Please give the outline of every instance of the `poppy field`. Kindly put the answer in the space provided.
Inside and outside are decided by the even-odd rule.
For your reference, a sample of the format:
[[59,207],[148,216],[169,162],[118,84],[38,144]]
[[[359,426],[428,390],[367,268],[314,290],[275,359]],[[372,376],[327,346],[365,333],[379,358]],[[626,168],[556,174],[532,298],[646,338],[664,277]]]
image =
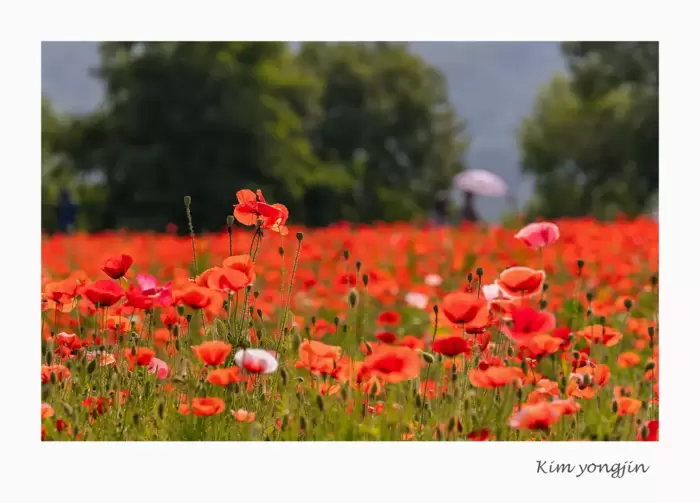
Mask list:
[[185,197],[183,216],[191,235],[122,232],[44,236],[42,240],[42,306],[41,311],[42,441],[194,440],[321,441],[657,441],[659,432],[658,223],[646,217],[600,222],[587,218],[493,226],[428,227],[410,223],[340,224],[318,230],[287,225],[288,211],[281,203],[269,204],[259,191],[240,190],[235,196],[227,232],[198,235],[190,212],[197,204]]

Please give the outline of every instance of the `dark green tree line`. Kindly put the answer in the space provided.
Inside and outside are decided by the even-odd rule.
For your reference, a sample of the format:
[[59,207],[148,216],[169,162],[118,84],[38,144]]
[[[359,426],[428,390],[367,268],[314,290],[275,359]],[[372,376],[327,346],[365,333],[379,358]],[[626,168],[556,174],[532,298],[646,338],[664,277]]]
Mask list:
[[538,98],[532,117],[525,120],[520,131],[523,172],[535,175],[536,192],[529,209],[533,215],[546,217],[590,215],[605,217],[621,212],[633,215],[644,212],[658,192],[658,42],[578,42],[562,44],[569,66],[570,76],[556,76]]
[[65,121],[54,147],[80,175],[100,174],[105,197],[92,211],[92,228],[162,228],[169,222],[183,223],[183,195],[193,197],[192,211],[199,229],[221,229],[239,188],[262,189],[267,199],[287,204],[293,221],[320,226],[341,219],[356,221],[410,219],[428,211],[436,190],[448,187],[453,176],[463,168],[462,159],[466,144],[463,129],[448,101],[442,76],[399,44],[304,44],[296,54],[284,43],[206,42],[103,43],[97,76],[105,83],[105,104],[93,114]]

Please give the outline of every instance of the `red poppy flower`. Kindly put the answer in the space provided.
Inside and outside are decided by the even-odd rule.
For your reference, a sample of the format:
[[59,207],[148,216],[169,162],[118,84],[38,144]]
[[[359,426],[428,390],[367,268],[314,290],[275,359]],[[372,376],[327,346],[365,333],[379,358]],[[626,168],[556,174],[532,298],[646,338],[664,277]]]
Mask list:
[[399,346],[387,346],[383,345],[375,348],[372,354],[367,357],[364,362],[358,373],[358,382],[370,377],[377,377],[382,381],[388,383],[395,383],[416,378],[419,374],[420,370],[420,358],[417,352],[408,348]]
[[476,387],[480,387],[490,389],[504,386],[525,377],[521,369],[517,367],[490,367],[485,370],[471,369],[469,373],[469,379],[472,385]]
[[651,420],[646,423],[647,435],[644,439],[643,432],[643,427],[639,429],[637,440],[642,441],[658,441],[659,425],[659,420]]
[[86,286],[84,292],[85,296],[93,303],[97,306],[108,307],[117,303],[124,295],[124,290],[119,284],[111,280],[98,280]]
[[548,333],[555,328],[555,319],[553,314],[546,312],[537,311],[529,306],[523,307],[513,307],[511,312],[512,322],[512,326],[506,326],[503,330],[506,336],[515,342],[523,344],[536,335]]
[[384,325],[397,325],[400,321],[400,317],[399,313],[392,311],[385,311],[380,314],[377,319],[377,322]]
[[262,228],[268,228],[277,227],[278,233],[283,224],[282,221],[285,217],[284,211],[279,207],[283,205],[274,206],[267,204],[264,199],[260,190],[255,193],[248,189],[238,190],[237,195],[238,204],[234,206],[234,216],[237,221],[244,225],[251,226],[256,224],[258,220],[262,220]]
[[397,336],[391,332],[385,331],[384,331],[377,333],[375,336],[378,340],[386,344],[392,344],[398,340]]
[[474,441],[488,441],[491,435],[487,428],[482,428],[482,429],[468,433],[467,436],[468,439]]
[[225,343],[222,341],[208,341],[196,346],[191,347],[196,357],[206,365],[212,366],[221,365],[232,350],[232,345]]
[[513,415],[509,421],[510,426],[517,429],[546,430],[552,425],[559,421],[561,417],[561,413],[557,407],[548,402],[544,402],[534,405],[526,405],[516,412]]
[[323,374],[332,374],[336,368],[342,352],[341,347],[337,346],[328,345],[319,341],[314,341],[304,340],[299,347],[299,356],[300,360],[297,364],[297,368],[305,368],[313,372],[317,372]]
[[407,335],[397,341],[398,345],[406,347],[415,350],[420,350],[424,348],[425,344],[423,340],[411,335]]
[[136,350],[136,354],[132,354],[132,350],[129,348],[124,348],[124,354],[128,361],[130,370],[133,370],[134,365],[141,366],[148,366],[155,355],[155,351],[149,348],[142,347],[138,347]]
[[125,253],[119,256],[110,258],[106,260],[101,270],[105,272],[109,277],[116,280],[124,276],[133,263],[133,258]]
[[486,326],[488,318],[488,303],[485,298],[476,295],[463,292],[454,292],[445,296],[442,304],[443,310],[447,318],[454,324],[469,324],[486,316],[486,322],[482,325]]
[[219,414],[225,409],[225,403],[221,398],[211,397],[205,398],[194,398],[192,401],[192,410],[195,416],[209,416]]
[[435,352],[450,357],[465,353],[466,354],[471,352],[471,347],[465,339],[458,336],[450,336],[448,337],[442,337],[437,339],[433,342],[432,349]]

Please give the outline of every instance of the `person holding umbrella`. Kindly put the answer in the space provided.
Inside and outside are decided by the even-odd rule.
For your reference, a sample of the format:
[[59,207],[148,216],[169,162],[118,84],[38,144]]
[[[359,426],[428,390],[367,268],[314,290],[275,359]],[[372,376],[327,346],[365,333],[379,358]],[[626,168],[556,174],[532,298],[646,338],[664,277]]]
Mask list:
[[480,218],[474,207],[474,203],[475,195],[481,195],[491,197],[502,197],[507,195],[509,191],[505,182],[498,176],[490,172],[483,170],[468,170],[457,175],[454,179],[454,185],[465,193],[464,199],[463,216],[464,220],[471,222],[479,222]]

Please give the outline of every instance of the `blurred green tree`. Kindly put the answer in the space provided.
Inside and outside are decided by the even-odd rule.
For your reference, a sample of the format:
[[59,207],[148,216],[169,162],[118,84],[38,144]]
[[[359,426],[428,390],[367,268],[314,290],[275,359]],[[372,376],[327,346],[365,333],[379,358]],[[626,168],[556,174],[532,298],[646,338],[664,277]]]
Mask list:
[[464,126],[449,103],[444,78],[438,71],[410,52],[405,43],[304,43],[298,56],[303,70],[314,75],[324,83],[319,99],[311,111],[309,124],[312,145],[317,156],[327,162],[341,163],[351,173],[355,183],[353,193],[333,194],[310,193],[309,197],[326,198],[328,217],[364,221],[379,220],[406,220],[424,214],[433,204],[436,192],[450,188],[453,176],[464,168],[463,155],[468,145]]
[[600,218],[607,218],[619,212],[634,215],[645,211],[658,190],[658,42],[579,42],[563,44],[563,51],[569,62],[570,78],[558,74],[540,94],[532,116],[524,120],[520,132],[523,172],[535,175],[535,195],[528,209],[532,216],[547,217],[593,215]]
[[97,211],[102,226],[162,229],[168,222],[184,222],[183,195],[192,196],[192,211],[197,229],[214,230],[222,227],[235,202],[235,191],[241,188],[262,189],[267,199],[287,204],[293,221],[319,226],[341,219],[360,221],[402,219],[420,215],[429,208],[433,190],[449,186],[452,175],[461,169],[461,157],[466,144],[461,137],[462,129],[447,101],[443,78],[398,44],[305,44],[297,55],[284,43],[236,42],[114,42],[101,44],[101,64],[96,73],[105,83],[106,99],[102,108],[92,115],[72,120],[64,145],[81,174],[101,173],[108,197]]

